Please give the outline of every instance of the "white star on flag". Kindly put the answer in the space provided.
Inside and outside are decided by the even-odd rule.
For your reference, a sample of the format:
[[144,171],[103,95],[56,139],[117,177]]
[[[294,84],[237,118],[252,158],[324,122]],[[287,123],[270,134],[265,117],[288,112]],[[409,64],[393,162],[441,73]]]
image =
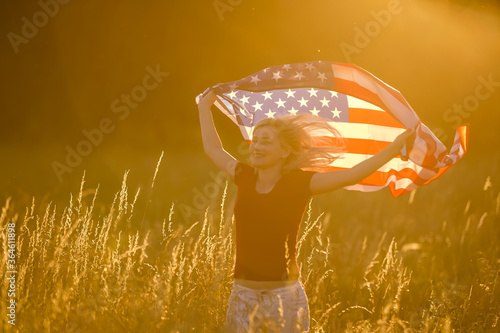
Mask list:
[[316,116],[318,116],[318,114],[320,111],[321,110],[317,110],[315,106],[312,110],[309,111]]
[[301,100],[298,100],[298,101],[300,104],[300,106],[307,106],[308,100],[305,100],[303,96]]
[[342,112],[338,110],[336,106],[335,109],[331,111],[333,114],[333,118],[337,117],[340,118],[340,113]]
[[293,98],[296,96],[294,96],[296,92],[295,89],[293,92],[290,88],[287,92],[284,93],[286,94],[288,98]]
[[258,75],[254,75],[256,76],[251,76],[251,82],[253,82],[256,86],[260,80],[261,81],[258,77]]
[[322,107],[329,107],[330,100],[327,100],[326,97],[323,97],[323,99],[319,101],[322,103]]
[[305,77],[302,73],[303,72],[296,72],[295,78],[298,78],[300,80]]
[[320,81],[322,82],[327,79],[326,78],[326,77],[324,73],[319,72],[319,74],[317,78],[322,80]]
[[277,104],[277,107],[284,107],[285,105],[285,101],[282,101],[280,97],[279,101],[274,102]]
[[306,68],[310,70],[310,71],[314,69],[314,67],[312,63],[306,63]]
[[249,97],[247,96],[243,96],[240,100],[243,104],[243,105],[247,103],[248,103]]
[[277,112],[273,112],[271,111],[273,110],[269,109],[268,113],[264,114],[269,118],[274,118],[274,114]]
[[308,91],[310,95],[309,97],[316,96],[317,98],[316,92],[317,94],[318,90],[316,90],[313,88],[312,88],[309,90]]
[[251,105],[254,107],[254,111],[261,110],[263,109],[261,108],[263,104],[262,104],[257,101],[256,102],[254,105]]
[[273,75],[273,79],[277,80],[276,81],[276,82],[280,79],[282,78],[280,74],[280,71],[276,72],[274,72]]
[[273,93],[271,93],[267,91],[263,94],[263,95],[265,99],[265,100],[269,99],[273,99],[271,97]]

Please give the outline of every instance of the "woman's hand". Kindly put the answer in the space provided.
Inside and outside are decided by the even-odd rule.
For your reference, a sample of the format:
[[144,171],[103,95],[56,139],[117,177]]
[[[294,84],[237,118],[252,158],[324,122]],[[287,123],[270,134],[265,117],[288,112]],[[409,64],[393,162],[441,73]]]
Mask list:
[[415,138],[416,134],[415,130],[411,129],[407,129],[406,131],[402,133],[398,136],[396,138],[391,145],[394,148],[395,154],[398,154],[405,145],[407,143],[408,143],[407,147],[407,151],[409,150],[410,146]]
[[202,99],[198,105],[199,110],[210,110],[211,107],[214,103],[216,99],[216,94],[215,94],[213,89],[211,89],[207,94],[202,97]]

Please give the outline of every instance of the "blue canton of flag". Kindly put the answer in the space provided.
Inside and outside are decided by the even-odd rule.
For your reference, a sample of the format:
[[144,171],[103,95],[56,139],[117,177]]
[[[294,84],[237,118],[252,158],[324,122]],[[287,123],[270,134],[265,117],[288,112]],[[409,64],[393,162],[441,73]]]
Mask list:
[[[329,121],[342,122],[349,122],[349,110],[347,96],[338,92],[331,90],[334,85],[334,78],[331,64],[327,62],[316,61],[314,62],[270,67],[263,70],[241,80],[216,86],[216,93],[221,97],[220,102],[224,105],[224,109],[231,113],[237,123],[250,129],[260,120],[266,118],[278,117],[289,114],[294,115],[308,113],[319,116]],[[247,131],[247,139],[251,132]]]

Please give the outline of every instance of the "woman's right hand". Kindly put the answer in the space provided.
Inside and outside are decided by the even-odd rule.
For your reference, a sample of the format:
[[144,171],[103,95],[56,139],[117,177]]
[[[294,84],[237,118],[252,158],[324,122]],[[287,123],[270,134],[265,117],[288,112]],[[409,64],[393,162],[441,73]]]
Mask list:
[[210,110],[211,107],[214,103],[216,99],[216,94],[215,94],[213,89],[210,89],[208,93],[203,96],[199,104],[198,105],[199,110]]
[[394,145],[397,151],[400,151],[406,143],[412,143],[412,142],[415,138],[416,134],[415,130],[412,129],[408,129],[402,133],[393,141],[393,145]]

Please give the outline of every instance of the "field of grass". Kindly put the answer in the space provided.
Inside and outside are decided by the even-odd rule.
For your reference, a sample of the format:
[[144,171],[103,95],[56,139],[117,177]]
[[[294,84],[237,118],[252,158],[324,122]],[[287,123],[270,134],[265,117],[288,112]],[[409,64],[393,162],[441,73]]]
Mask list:
[[[231,291],[234,260],[234,232],[231,212],[235,185],[227,184],[200,217],[190,223],[184,219],[174,203],[166,204],[162,218],[147,218],[148,203],[162,200],[147,190],[130,190],[126,174],[113,202],[100,202],[99,188],[88,188],[84,181],[64,208],[34,199],[30,207],[20,207],[12,197],[2,203],[0,241],[2,248],[0,275],[6,278],[8,269],[8,225],[15,224],[17,255],[15,259],[16,279],[16,301],[15,326],[8,324],[8,284],[2,281],[2,332],[223,332],[227,300]],[[311,332],[500,332],[500,195],[498,183],[484,169],[476,174],[465,168],[455,168],[441,179],[400,198],[389,198],[387,194],[373,194],[339,191],[313,198],[305,215],[299,235],[298,259],[311,310]]]

